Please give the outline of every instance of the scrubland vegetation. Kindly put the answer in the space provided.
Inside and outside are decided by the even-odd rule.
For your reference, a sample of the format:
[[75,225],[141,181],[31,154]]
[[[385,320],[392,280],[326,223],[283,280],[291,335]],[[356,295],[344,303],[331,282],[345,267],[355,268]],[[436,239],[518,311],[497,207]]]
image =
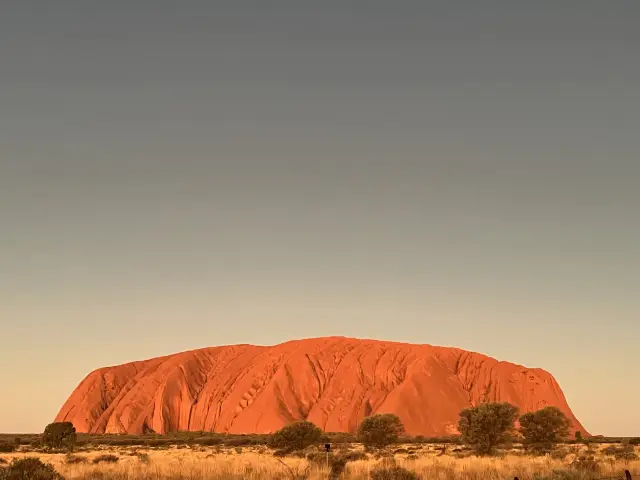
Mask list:
[[[640,439],[585,438],[569,431],[569,424],[557,409],[549,408],[519,416],[517,410],[507,404],[492,403],[461,411],[459,426],[461,436],[433,439],[407,437],[399,419],[391,414],[369,417],[363,421],[355,435],[325,433],[309,422],[296,422],[271,435],[223,435],[192,432],[176,433],[165,436],[150,434],[142,436],[114,435],[91,436],[76,434],[71,424],[50,424],[42,435],[0,436],[0,480],[77,480],[81,479],[112,480],[245,479],[249,480],[294,479],[412,480],[417,479],[460,480],[505,480],[517,477],[521,480],[591,480],[605,477],[624,478],[626,470],[640,480]],[[520,427],[517,431],[514,426],[517,419]],[[329,442],[330,452],[324,448]]]

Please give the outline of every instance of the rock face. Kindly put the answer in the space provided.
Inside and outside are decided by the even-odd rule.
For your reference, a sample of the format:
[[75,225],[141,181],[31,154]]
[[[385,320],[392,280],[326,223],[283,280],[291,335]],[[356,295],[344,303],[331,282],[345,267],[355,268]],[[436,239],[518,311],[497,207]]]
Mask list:
[[408,434],[431,436],[454,434],[461,409],[487,401],[506,401],[517,405],[523,413],[551,405],[559,407],[573,422],[573,429],[588,434],[572,413],[559,386],[550,373],[540,369],[531,369],[455,348],[333,337],[293,341],[270,347],[241,345],[208,348],[97,370],[88,375],[71,395],[57,416],[56,421],[72,421],[78,432],[142,434],[148,427],[158,433],[173,431],[204,431],[234,433],[270,433],[295,420],[306,419],[329,432],[353,432],[364,417],[376,413],[395,413],[402,419]]

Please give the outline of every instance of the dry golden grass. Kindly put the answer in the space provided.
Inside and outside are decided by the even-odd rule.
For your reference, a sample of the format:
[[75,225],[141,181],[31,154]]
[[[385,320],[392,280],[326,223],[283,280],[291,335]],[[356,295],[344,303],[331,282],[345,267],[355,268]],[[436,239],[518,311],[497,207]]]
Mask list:
[[[263,448],[223,449],[197,447],[196,449],[176,448],[161,450],[122,448],[113,449],[103,448],[93,451],[75,453],[74,457],[84,459],[83,463],[68,463],[67,455],[21,452],[1,456],[7,460],[28,456],[37,457],[46,463],[50,463],[68,480],[90,479],[115,480],[241,479],[246,480],[298,479],[316,480],[329,478],[329,470],[322,465],[311,465],[305,459],[293,458],[278,459]],[[618,461],[601,454],[602,447],[597,449],[596,455],[601,467],[600,472],[579,472],[569,466],[575,457],[573,446],[568,450],[572,453],[562,460],[549,457],[532,457],[512,452],[502,457],[494,458],[463,457],[462,452],[453,452],[454,448],[450,446],[447,454],[437,457],[438,447],[426,445],[397,446],[395,450],[402,452],[393,457],[398,464],[418,474],[419,478],[445,480],[506,480],[518,476],[520,480],[576,480],[615,476],[621,477],[625,469],[632,471],[640,480],[640,461]],[[369,479],[371,470],[386,460],[370,457],[366,460],[348,463],[343,479],[364,480]],[[120,460],[114,464],[93,464],[93,459],[106,454],[116,455]]]

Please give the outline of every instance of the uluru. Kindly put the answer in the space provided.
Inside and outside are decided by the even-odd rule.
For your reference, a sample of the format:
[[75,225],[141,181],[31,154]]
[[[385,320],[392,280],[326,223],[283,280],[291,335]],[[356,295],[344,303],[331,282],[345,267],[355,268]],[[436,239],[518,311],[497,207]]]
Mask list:
[[149,430],[162,434],[174,431],[202,431],[226,433],[270,433],[293,421],[305,419],[330,432],[353,432],[364,417],[377,413],[394,413],[400,417],[409,435],[437,436],[455,434],[460,410],[486,401],[506,401],[518,406],[523,413],[548,406],[559,407],[572,422],[572,430],[588,434],[571,410],[560,387],[552,375],[545,370],[526,367],[455,348],[339,337],[327,337],[291,341],[273,346],[236,345],[205,348],[93,371],[81,382],[62,407],[55,421],[71,421],[79,432],[96,434],[111,433],[141,434]]

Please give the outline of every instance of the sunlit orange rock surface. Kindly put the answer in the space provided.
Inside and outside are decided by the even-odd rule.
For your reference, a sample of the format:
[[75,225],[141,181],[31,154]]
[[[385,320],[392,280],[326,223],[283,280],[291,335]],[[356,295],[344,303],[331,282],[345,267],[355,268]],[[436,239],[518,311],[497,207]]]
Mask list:
[[401,418],[409,434],[431,436],[456,433],[459,410],[486,401],[506,401],[515,404],[524,412],[552,405],[559,407],[573,422],[573,429],[588,434],[572,413],[559,386],[551,374],[541,369],[532,369],[454,348],[334,337],[293,341],[274,346],[239,345],[208,348],[97,370],[88,375],[71,395],[57,416],[56,421],[71,421],[79,432],[139,434],[150,428],[159,434],[174,431],[206,431],[236,433],[269,433],[295,420],[306,419],[330,432],[353,432],[364,417],[374,413],[395,413]]

